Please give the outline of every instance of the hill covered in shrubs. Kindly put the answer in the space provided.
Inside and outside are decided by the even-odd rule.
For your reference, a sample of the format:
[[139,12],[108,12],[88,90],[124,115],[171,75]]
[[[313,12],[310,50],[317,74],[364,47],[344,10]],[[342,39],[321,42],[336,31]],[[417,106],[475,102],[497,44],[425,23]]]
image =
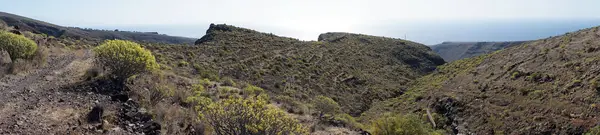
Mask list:
[[155,53],[159,62],[174,71],[188,71],[179,73],[187,76],[196,75],[214,80],[219,80],[225,78],[257,85],[280,98],[284,99],[291,98],[293,103],[287,103],[303,108],[302,104],[309,101],[316,95],[323,95],[331,98],[340,103],[343,111],[358,116],[363,111],[369,108],[372,101],[385,99],[399,95],[405,90],[405,84],[435,69],[437,65],[444,64],[443,60],[426,46],[408,41],[390,38],[347,33],[327,33],[320,35],[320,41],[300,41],[296,39],[283,37],[228,25],[219,24],[210,26],[205,36],[196,41],[196,46],[170,46],[152,45],[146,46]]
[[582,134],[590,131],[597,132],[600,113],[598,111],[599,94],[598,79],[599,68],[600,28],[594,27],[554,37],[532,41],[488,54],[456,61],[439,66],[434,73],[420,78],[413,82],[404,94],[395,98],[374,104],[373,108],[365,113],[363,119],[376,118],[385,112],[405,114],[415,113],[424,115],[429,109],[434,115],[434,120],[440,128],[455,134]]
[[[600,129],[598,116],[600,59],[600,28],[596,27],[545,39],[516,43],[477,43],[467,48],[477,48],[470,57],[447,63],[429,47],[414,42],[391,38],[339,32],[331,32],[318,35],[318,41],[304,41],[222,24],[211,24],[205,35],[190,45],[175,44],[139,40],[107,40],[84,34],[78,39],[63,32],[60,37],[51,36],[65,29],[41,22],[31,23],[26,18],[15,22],[28,26],[11,25],[12,21],[0,21],[0,91],[7,92],[0,95],[0,134],[257,134],[427,134],[596,134]],[[5,74],[5,69],[22,69]],[[25,68],[18,68],[23,65],[36,65]]]
[[[46,130],[46,126],[39,130],[22,130],[12,126],[2,133],[93,133],[97,131],[118,134],[144,133],[149,134],[161,133],[172,134],[230,133],[267,134],[302,134],[309,133],[324,134],[337,133],[356,134],[370,130],[370,124],[357,121],[357,117],[370,108],[372,103],[400,95],[406,90],[406,84],[434,70],[445,62],[428,47],[414,42],[390,38],[347,33],[327,33],[319,35],[319,41],[303,41],[228,25],[211,25],[205,36],[196,41],[196,45],[166,44],[168,40],[152,41],[130,39],[120,40],[103,40],[108,39],[120,39],[93,36],[72,28],[59,26],[9,14],[1,14],[0,29],[11,39],[24,39],[20,47],[36,46],[40,48],[30,57],[31,49],[18,50],[24,53],[7,53],[23,55],[10,59],[16,59],[43,56],[48,58],[48,64],[27,68],[11,74],[2,74],[0,89],[24,91],[29,90],[28,94],[5,95],[0,98],[18,106],[38,103],[19,97],[30,96],[59,102],[39,105],[39,109],[57,107],[73,110],[68,117],[60,117],[61,121],[48,121],[45,115],[24,115],[29,121],[21,122],[22,117],[4,117],[0,120],[20,122],[0,124],[3,128],[17,124],[31,126],[37,123],[49,125],[80,120],[78,126],[66,131]],[[415,123],[424,129],[414,131],[428,133],[433,131],[422,123]],[[13,51],[6,44],[2,42],[3,51]],[[82,98],[62,98],[67,95],[74,95]],[[240,127],[231,126],[231,123],[241,123]],[[16,112],[28,110],[20,107]],[[51,114],[67,114],[64,112],[54,112]],[[23,61],[27,63],[39,63],[35,61]],[[55,129],[67,129],[66,125]],[[0,69],[8,69],[3,64]],[[16,34],[18,38],[9,37]]]
[[115,39],[128,40],[139,42],[152,42],[157,43],[180,44],[192,44],[196,39],[191,38],[171,36],[160,34],[156,32],[136,32],[128,31],[108,30],[104,30],[86,29],[74,27],[65,27],[41,21],[21,16],[3,12],[0,12],[0,21],[18,30],[23,31],[28,31],[37,34],[43,34],[48,36],[52,36],[58,38],[69,38],[74,40],[78,40],[86,42],[90,42],[87,44],[96,44],[100,43],[104,40],[111,40]]

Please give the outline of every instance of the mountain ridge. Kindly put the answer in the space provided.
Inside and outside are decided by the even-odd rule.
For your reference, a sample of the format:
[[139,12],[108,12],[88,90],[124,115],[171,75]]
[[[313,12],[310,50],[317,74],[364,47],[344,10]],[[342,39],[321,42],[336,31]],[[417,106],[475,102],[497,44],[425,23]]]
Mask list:
[[40,34],[44,34],[50,36],[56,37],[71,38],[78,40],[86,40],[92,43],[97,43],[107,39],[119,39],[136,41],[141,42],[155,42],[175,44],[191,44],[197,39],[191,38],[163,35],[156,32],[135,32],[111,30],[103,30],[85,29],[74,27],[65,27],[34,19],[17,15],[4,12],[0,12],[0,21],[4,22],[9,26],[14,27],[18,30],[29,31],[33,33]]

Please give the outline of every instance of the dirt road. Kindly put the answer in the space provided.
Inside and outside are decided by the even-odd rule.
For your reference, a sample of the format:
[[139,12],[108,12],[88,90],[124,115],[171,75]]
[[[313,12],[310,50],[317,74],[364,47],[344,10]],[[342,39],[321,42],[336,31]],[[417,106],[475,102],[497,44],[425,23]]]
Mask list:
[[[47,65],[41,68],[33,69],[28,72],[14,75],[10,74],[5,75],[0,78],[0,134],[97,134],[109,132],[112,134],[133,134],[126,131],[122,130],[117,126],[102,126],[103,130],[99,129],[100,124],[87,122],[87,116],[91,109],[97,104],[101,104],[105,106],[106,110],[116,110],[120,104],[111,100],[110,96],[93,92],[93,88],[79,87],[69,88],[85,81],[82,77],[85,73],[92,65],[92,56],[90,50],[78,50],[62,53],[50,54]],[[108,111],[105,113],[116,113],[116,111]]]

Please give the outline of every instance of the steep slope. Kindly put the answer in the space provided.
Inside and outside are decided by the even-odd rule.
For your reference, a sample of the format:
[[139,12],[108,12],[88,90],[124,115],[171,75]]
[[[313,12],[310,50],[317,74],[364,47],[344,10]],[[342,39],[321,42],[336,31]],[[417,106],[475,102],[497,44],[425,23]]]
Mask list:
[[291,97],[297,101],[308,102],[316,95],[325,95],[332,98],[341,104],[345,111],[354,115],[358,115],[369,107],[374,100],[383,100],[397,95],[403,92],[407,83],[435,69],[436,66],[444,63],[443,59],[438,56],[426,46],[413,42],[396,39],[346,33],[326,33],[319,36],[320,41],[302,41],[227,25],[211,25],[205,36],[198,40],[195,46],[170,46],[150,45],[146,46],[155,52],[159,62],[167,66],[172,66],[174,71],[188,71],[179,73],[188,76],[197,75],[213,79],[231,78],[257,85],[279,97]]
[[431,46],[432,50],[439,54],[444,60],[449,62],[461,59],[468,58],[485,54],[490,53],[495,51],[513,46],[520,45],[526,41],[510,41],[508,42],[443,42],[443,43]]
[[435,73],[421,78],[414,82],[406,93],[396,98],[379,103],[365,114],[364,120],[377,116],[383,112],[418,113],[424,113],[427,108],[445,117],[436,120],[441,126],[455,133],[472,134],[580,134],[597,125],[600,121],[600,113],[598,108],[600,87],[598,83],[600,68],[600,27],[595,27],[551,38],[527,42],[522,45],[512,47],[486,55],[455,61],[439,67]]
[[25,17],[3,12],[0,12],[0,20],[6,23],[7,25],[15,27],[22,31],[29,31],[38,34],[44,34],[55,37],[70,38],[80,40],[89,40],[93,42],[99,42],[103,40],[110,39],[119,39],[136,41],[141,42],[156,42],[160,43],[181,44],[192,44],[196,39],[191,38],[171,36],[159,34],[154,32],[139,32],[117,31],[107,31],[99,30],[83,29],[71,27],[64,27],[49,23]]

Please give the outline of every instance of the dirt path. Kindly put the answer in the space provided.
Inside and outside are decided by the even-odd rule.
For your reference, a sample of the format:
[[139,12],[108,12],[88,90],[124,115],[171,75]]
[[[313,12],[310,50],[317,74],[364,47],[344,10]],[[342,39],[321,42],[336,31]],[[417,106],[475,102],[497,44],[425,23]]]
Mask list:
[[82,82],[82,76],[92,65],[92,57],[89,50],[79,50],[66,53],[51,54],[48,58],[48,65],[42,68],[33,70],[28,73],[13,75],[6,75],[0,78],[0,119],[0,134],[96,134],[111,130],[115,134],[130,134],[125,131],[119,131],[119,128],[107,130],[98,130],[98,124],[88,124],[86,120],[88,114],[92,107],[98,104],[106,105],[107,108],[117,108],[118,104],[110,100],[110,96],[94,93],[89,90],[79,88],[73,91],[65,91],[63,87],[68,86]]

